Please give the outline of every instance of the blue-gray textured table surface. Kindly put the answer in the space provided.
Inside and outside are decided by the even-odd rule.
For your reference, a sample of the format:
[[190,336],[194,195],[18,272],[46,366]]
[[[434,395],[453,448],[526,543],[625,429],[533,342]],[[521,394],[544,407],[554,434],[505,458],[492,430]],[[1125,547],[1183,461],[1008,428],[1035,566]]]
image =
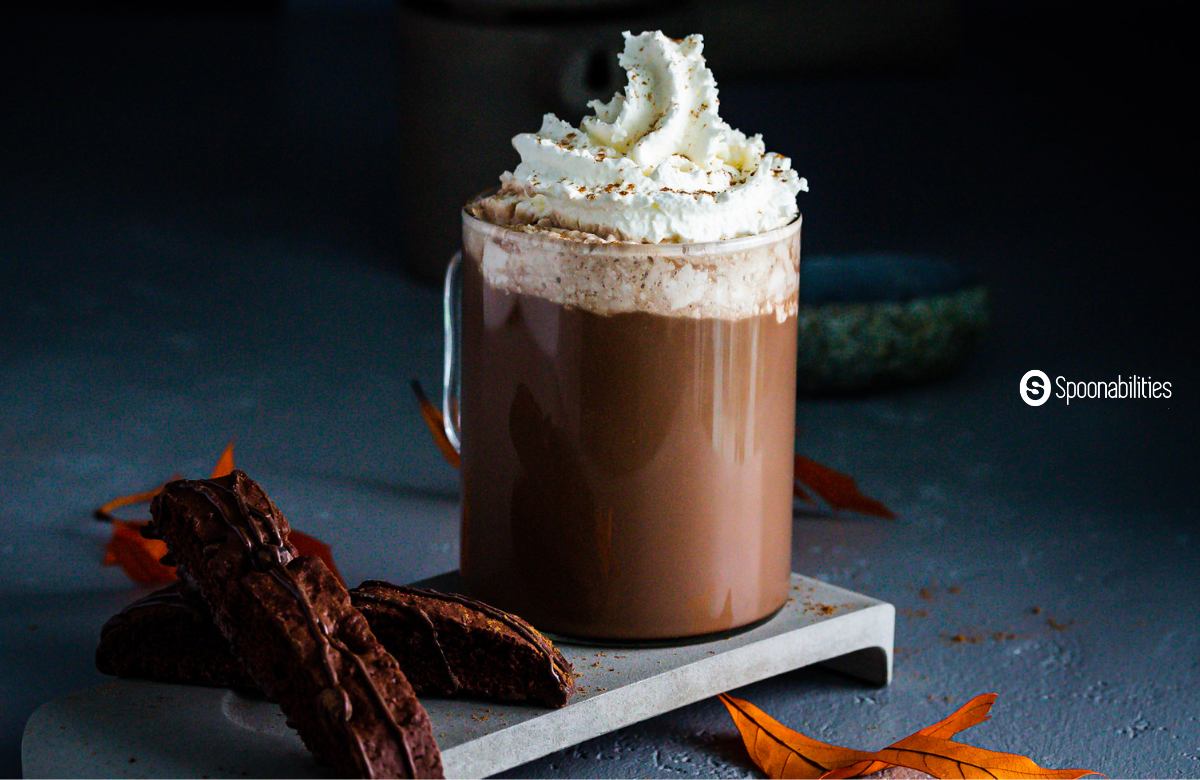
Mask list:
[[[1026,86],[982,74],[986,87],[936,79],[726,86],[721,107],[737,126],[764,132],[771,146],[790,152],[814,186],[806,201],[806,246],[822,252],[876,248],[939,252],[978,265],[992,283],[997,310],[992,336],[964,373],[946,382],[880,396],[800,402],[798,444],[803,453],[847,471],[901,515],[897,521],[797,518],[794,569],[892,602],[899,607],[895,682],[881,690],[813,669],[754,685],[741,694],[814,737],[876,747],[934,720],[977,692],[1000,692],[992,721],[971,731],[968,741],[1030,754],[1049,765],[1088,766],[1115,775],[1200,775],[1198,541],[1195,520],[1195,349],[1180,329],[1179,293],[1154,279],[1186,245],[1171,195],[1143,187],[1135,207],[1107,190],[1107,171],[1089,161],[1112,155]],[[456,565],[456,475],[430,445],[405,384],[413,376],[437,388],[440,356],[438,295],[394,270],[386,205],[402,154],[388,143],[395,116],[363,108],[389,95],[363,75],[386,70],[387,27],[370,20],[322,27],[364,45],[342,49],[361,86],[337,117],[282,101],[288,133],[256,132],[255,116],[214,142],[178,100],[120,111],[59,74],[43,78],[96,116],[82,126],[25,111],[8,116],[0,216],[0,775],[19,772],[18,743],[24,719],[43,701],[102,679],[91,663],[99,625],[138,592],[117,569],[99,566],[107,529],[88,518],[98,501],[178,472],[202,474],[228,437],[237,436],[239,462],[265,484],[296,525],[331,542],[346,578],[416,579]],[[742,776],[753,771],[721,706],[704,702],[522,767],[516,776]],[[1139,372],[1177,381],[1174,401],[1023,405],[1016,381],[1030,367],[1087,379]],[[329,86],[300,46],[276,53],[316,95]],[[1117,155],[1127,186],[1145,185],[1133,160]]]

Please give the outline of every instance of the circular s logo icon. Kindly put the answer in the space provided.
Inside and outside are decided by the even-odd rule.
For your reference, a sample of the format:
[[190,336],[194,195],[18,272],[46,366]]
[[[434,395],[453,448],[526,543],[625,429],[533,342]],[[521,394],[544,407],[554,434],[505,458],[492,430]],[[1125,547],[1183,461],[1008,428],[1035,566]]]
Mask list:
[[1019,385],[1019,392],[1022,399],[1028,406],[1040,406],[1047,402],[1051,395],[1051,385],[1049,376],[1043,371],[1034,369],[1027,372],[1022,376]]

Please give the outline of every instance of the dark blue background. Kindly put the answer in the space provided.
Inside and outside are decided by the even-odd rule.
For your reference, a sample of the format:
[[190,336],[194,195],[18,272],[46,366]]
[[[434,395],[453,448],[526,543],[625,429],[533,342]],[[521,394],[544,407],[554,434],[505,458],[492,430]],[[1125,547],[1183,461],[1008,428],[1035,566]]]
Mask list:
[[[961,55],[930,72],[847,70],[721,78],[723,115],[792,157],[813,188],[804,198],[805,252],[904,251],[945,255],[982,272],[994,292],[994,324],[988,340],[964,373],[946,382],[878,396],[801,401],[799,448],[847,472],[902,515],[899,521],[797,519],[795,568],[892,601],[899,607],[896,683],[881,692],[813,670],[756,685],[744,695],[809,734],[868,747],[915,730],[979,691],[1001,692],[994,719],[971,739],[1061,765],[1090,765],[1111,775],[1196,775],[1200,758],[1197,554],[1194,182],[1194,54],[1180,4],[1139,4],[1114,13],[1055,4],[965,4]],[[427,442],[404,383],[415,375],[435,389],[441,368],[437,292],[405,276],[395,207],[405,150],[397,146],[392,7],[382,3],[164,15],[143,10],[7,16],[2,23],[4,79],[0,133],[0,737],[0,773],[18,773],[20,727],[37,704],[99,679],[90,662],[99,624],[137,593],[118,571],[99,567],[106,530],[88,518],[98,502],[177,472],[202,473],[230,435],[238,436],[240,463],[267,485],[296,525],[330,540],[347,578],[415,579],[456,565],[456,478]],[[749,767],[719,706],[703,703],[522,768],[522,775],[742,774]],[[1030,367],[1085,380],[1135,373],[1174,382],[1171,401],[1092,402],[1028,408],[1018,400],[1016,381]]]

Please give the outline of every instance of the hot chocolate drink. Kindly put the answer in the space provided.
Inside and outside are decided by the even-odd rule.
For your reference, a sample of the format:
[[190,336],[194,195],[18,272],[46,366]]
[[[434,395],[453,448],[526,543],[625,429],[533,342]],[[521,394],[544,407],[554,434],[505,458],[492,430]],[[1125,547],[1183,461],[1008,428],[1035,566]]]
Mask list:
[[462,573],[471,591],[551,631],[578,637],[632,640],[668,639],[728,630],[765,618],[785,603],[789,581],[800,223],[794,197],[803,184],[783,158],[725,124],[716,113],[716,89],[696,35],[680,41],[648,33],[628,37],[621,63],[630,73],[629,86],[576,129],[549,114],[539,132],[514,139],[523,161],[496,192],[470,203],[464,216],[461,317]]
[[[537,238],[471,220],[466,227],[463,291],[462,411],[464,487],[462,569],[470,588],[552,630],[574,636],[634,639],[678,637],[726,630],[772,614],[786,599],[790,565],[796,333],[793,297],[781,310],[738,317],[678,316],[656,311],[600,312],[490,285],[483,270],[490,254],[584,253],[591,262],[616,264],[628,259],[603,245],[573,247],[557,238]],[[786,230],[757,247],[740,251],[753,257],[777,255],[792,269],[798,259],[798,231]],[[701,258],[675,255],[675,262],[722,263],[729,258],[715,251]]]

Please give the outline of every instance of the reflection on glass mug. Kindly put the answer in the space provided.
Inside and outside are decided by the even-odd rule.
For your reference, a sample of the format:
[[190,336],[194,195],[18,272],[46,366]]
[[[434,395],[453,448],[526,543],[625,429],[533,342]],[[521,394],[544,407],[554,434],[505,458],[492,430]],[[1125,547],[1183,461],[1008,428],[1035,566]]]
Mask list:
[[[633,640],[668,639],[728,630],[761,620],[781,607],[787,596],[790,563],[800,220],[757,236],[700,244],[583,243],[491,224],[463,212],[463,253],[452,262],[446,283],[447,361],[445,407],[448,436],[461,447],[463,491],[461,570],[471,594],[520,614],[544,630],[575,637]],[[735,290],[739,281],[773,274],[784,280],[766,300],[759,290]],[[627,293],[634,281],[639,294],[631,306]],[[678,309],[678,295],[687,295],[692,303]]]

